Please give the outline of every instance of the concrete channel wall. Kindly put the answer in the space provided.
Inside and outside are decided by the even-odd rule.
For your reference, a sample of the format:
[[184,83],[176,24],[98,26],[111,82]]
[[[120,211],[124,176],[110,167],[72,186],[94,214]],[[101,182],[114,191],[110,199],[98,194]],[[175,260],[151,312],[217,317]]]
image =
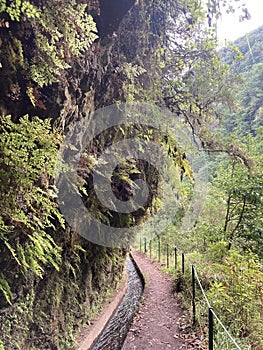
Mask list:
[[[128,285],[127,274],[125,268],[122,281],[118,287],[117,291],[106,301],[105,305],[102,310],[92,322],[88,329],[82,331],[77,340],[77,344],[74,350],[89,350],[96,342],[102,332],[112,317],[115,312],[122,301],[127,291]],[[141,280],[143,285],[143,290],[145,285],[145,279],[142,272],[136,262],[131,251],[129,255]]]

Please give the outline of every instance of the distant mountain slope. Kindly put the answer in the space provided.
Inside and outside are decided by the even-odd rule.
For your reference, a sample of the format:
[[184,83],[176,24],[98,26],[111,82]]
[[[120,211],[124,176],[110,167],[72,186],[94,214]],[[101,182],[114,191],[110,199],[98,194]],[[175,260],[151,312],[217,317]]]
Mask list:
[[238,95],[239,109],[228,116],[225,126],[226,131],[230,132],[234,130],[239,131],[242,135],[249,133],[255,134],[258,127],[263,126],[263,25],[257,29],[238,39],[232,45],[240,50],[244,58],[235,61],[235,56],[238,51],[227,48],[222,49],[220,53],[222,59],[225,63],[229,64],[234,72],[239,74],[242,81]]
[[[233,42],[233,46],[235,46],[239,49],[243,56],[243,58],[234,64],[235,70],[239,73],[248,72],[253,66],[255,64],[263,62],[263,25],[257,29],[247,34]],[[225,48],[221,50],[221,56],[224,62],[230,65],[233,63],[235,54],[231,49]]]

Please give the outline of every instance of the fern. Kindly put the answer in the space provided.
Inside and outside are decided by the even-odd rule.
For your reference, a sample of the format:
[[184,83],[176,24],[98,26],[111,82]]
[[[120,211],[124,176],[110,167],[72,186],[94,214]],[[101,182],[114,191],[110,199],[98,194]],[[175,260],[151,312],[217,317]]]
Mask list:
[[12,298],[12,293],[9,285],[4,275],[1,272],[0,277],[0,290],[4,295],[7,301],[11,306],[12,304],[11,300]]
[[[59,134],[51,130],[50,120],[43,121],[35,117],[31,121],[28,116],[22,117],[17,125],[13,123],[10,116],[2,117],[0,128],[1,137],[0,150],[0,156],[2,163],[0,174],[2,180],[0,184],[0,205],[2,209],[0,216],[0,240],[6,248],[11,259],[16,263],[19,270],[25,275],[31,271],[42,278],[45,265],[53,266],[57,271],[61,262],[61,249],[57,245],[51,235],[46,232],[48,228],[55,230],[55,223],[64,227],[64,221],[55,201],[56,195],[55,188],[49,185],[56,160],[60,138]],[[3,274],[0,283],[0,290],[10,303],[9,289]],[[17,242],[14,237],[19,237]]]
[[[29,57],[24,57],[24,49],[20,40],[16,37],[17,29],[12,35],[12,26],[9,32],[10,40],[7,40],[6,45],[7,49],[2,50],[0,59],[6,62],[5,65],[10,67],[12,71],[21,71],[20,67],[24,68],[25,77],[31,79],[41,87],[52,84],[61,80],[67,69],[71,68],[71,63],[77,58],[82,56],[88,49],[97,37],[96,32],[97,32],[96,25],[91,15],[87,14],[87,4],[78,4],[75,0],[59,1],[55,2],[50,0],[45,1],[44,8],[37,7],[31,1],[19,0],[11,1],[9,6],[5,0],[2,0],[0,6],[0,13],[4,13],[10,17],[8,21],[19,22],[26,22],[26,30],[23,34],[23,41],[24,45],[28,45],[25,39],[28,37],[34,38],[30,45],[30,50]],[[14,47],[18,48],[15,52]]]
[[11,20],[14,21],[20,21],[22,15],[28,18],[39,18],[40,16],[40,11],[31,3],[29,1],[15,0],[11,1],[9,6],[7,6],[6,1],[7,0],[3,0],[0,9],[0,13],[5,11],[9,15]]

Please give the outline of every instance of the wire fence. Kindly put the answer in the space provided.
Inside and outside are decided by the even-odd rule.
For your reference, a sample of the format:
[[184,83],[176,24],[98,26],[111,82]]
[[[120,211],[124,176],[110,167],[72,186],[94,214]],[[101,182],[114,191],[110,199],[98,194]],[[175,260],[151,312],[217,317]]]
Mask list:
[[[197,314],[196,310],[197,306],[197,296],[196,298],[197,287],[199,287],[204,300],[206,304],[207,311],[208,333],[208,350],[214,350],[215,340],[215,333],[214,326],[216,321],[236,349],[242,350],[234,338],[223,324],[218,316],[213,309],[209,301],[204,288],[199,277],[197,270],[195,266],[191,264],[191,289],[189,293],[191,297],[192,305],[192,319],[193,325],[195,325],[197,321]],[[160,263],[164,263],[168,269],[173,264],[176,270],[179,268],[181,271],[182,275],[184,275],[186,270],[185,265],[186,257],[184,252],[179,252],[177,246],[171,247],[168,243],[162,244],[159,235],[157,240],[150,240],[148,243],[146,238],[140,238],[140,242],[139,249],[147,255],[149,255],[150,259],[154,258]],[[179,261],[180,259],[181,266],[179,266]],[[154,244],[155,246],[158,249],[154,249]]]

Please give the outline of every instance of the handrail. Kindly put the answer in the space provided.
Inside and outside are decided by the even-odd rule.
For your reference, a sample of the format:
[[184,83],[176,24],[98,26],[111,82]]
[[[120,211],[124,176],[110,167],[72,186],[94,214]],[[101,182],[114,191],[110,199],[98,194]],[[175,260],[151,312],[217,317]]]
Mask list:
[[[204,290],[196,268],[193,264],[192,267],[192,291],[191,295],[192,299],[193,315],[193,322],[195,325],[196,316],[195,293],[195,280],[197,282],[208,307],[208,312],[209,334],[209,350],[213,350],[213,334],[214,336],[213,323],[214,323],[213,318],[215,318],[224,331],[235,346],[238,350],[242,350],[240,346],[239,346],[234,338],[230,333],[216,314],[213,309]],[[169,258],[171,250],[169,244],[166,243],[166,266],[169,267]],[[174,248],[174,257],[175,259],[174,264],[175,270],[177,267],[177,262],[178,250],[176,246]],[[158,237],[158,262],[160,262],[161,250],[160,237]],[[182,275],[185,271],[185,253],[182,253]],[[144,237],[144,253],[147,254],[147,241]],[[150,257],[152,257],[152,241],[151,239],[149,244],[150,250]],[[142,246],[140,238],[140,252]]]

